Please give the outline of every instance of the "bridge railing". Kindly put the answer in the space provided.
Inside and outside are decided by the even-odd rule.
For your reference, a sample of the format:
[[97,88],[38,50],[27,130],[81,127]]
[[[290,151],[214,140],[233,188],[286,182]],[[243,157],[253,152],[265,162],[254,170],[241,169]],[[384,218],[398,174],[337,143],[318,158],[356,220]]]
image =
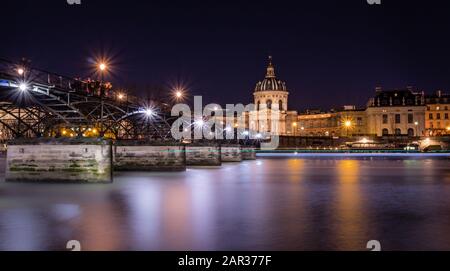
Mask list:
[[[79,78],[72,78],[32,67],[27,66],[4,59],[0,59],[0,77],[3,79],[7,79],[18,82],[23,81],[47,86],[51,89],[55,89],[61,92],[72,93],[76,93],[84,96],[99,97],[104,97],[108,99],[117,99],[119,92],[112,89],[112,85],[108,82],[103,83],[99,81],[88,79],[84,80]],[[140,98],[127,94],[123,98],[121,102],[132,104],[139,104]],[[22,75],[18,73],[19,69],[24,69],[24,73]]]

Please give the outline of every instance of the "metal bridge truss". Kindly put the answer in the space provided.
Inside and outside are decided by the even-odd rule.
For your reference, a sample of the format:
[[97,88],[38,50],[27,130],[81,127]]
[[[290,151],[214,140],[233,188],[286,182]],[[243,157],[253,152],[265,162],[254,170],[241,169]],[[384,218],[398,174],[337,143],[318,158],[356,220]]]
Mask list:
[[4,140],[21,137],[61,136],[60,132],[62,128],[71,129],[77,136],[82,136],[84,131],[94,128],[98,130],[100,137],[104,135],[118,139],[149,139],[170,140],[170,119],[164,111],[151,116],[147,116],[145,107],[136,102],[138,99],[131,97],[125,101],[116,100],[114,96],[96,95],[75,87],[80,81],[40,70],[25,67],[25,72],[20,76],[17,71],[21,65],[4,60],[0,60],[0,139]]

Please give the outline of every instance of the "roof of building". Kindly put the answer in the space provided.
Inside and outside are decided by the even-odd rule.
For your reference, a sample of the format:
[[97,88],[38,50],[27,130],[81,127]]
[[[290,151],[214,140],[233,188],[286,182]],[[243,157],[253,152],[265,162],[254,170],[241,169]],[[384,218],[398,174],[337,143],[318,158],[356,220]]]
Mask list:
[[425,102],[421,99],[424,97],[423,93],[419,93],[413,92],[411,88],[402,89],[384,90],[378,88],[375,97],[371,99],[371,101],[368,106],[375,107],[398,106],[422,106]]
[[427,95],[425,96],[425,100],[426,104],[449,104],[450,102],[450,94],[444,93],[441,92],[443,91],[437,91],[435,94],[431,95]]
[[267,72],[264,80],[257,83],[255,88],[255,92],[260,91],[287,91],[286,83],[282,81],[277,79],[275,73],[274,67],[272,63],[272,58],[273,57],[269,56],[269,63],[267,68]]

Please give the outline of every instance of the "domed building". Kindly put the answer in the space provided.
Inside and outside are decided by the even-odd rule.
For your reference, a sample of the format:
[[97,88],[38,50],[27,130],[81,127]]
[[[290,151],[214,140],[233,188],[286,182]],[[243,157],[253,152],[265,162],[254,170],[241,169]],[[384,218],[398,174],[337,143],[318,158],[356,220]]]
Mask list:
[[274,67],[272,63],[272,57],[269,57],[269,64],[267,68],[267,72],[264,80],[257,83],[255,88],[254,95],[255,104],[258,110],[269,109],[278,109],[281,111],[287,111],[287,107],[288,97],[289,93],[286,86],[286,83],[276,78],[275,71]]
[[288,99],[289,93],[285,82],[281,80],[277,79],[274,66],[272,61],[272,57],[270,55],[265,77],[265,78],[257,83],[253,93],[254,97],[255,111],[250,113],[250,129],[256,131],[262,131],[271,133],[277,135],[282,135],[293,134],[295,128],[293,124],[296,123],[297,113],[296,111],[288,112]]

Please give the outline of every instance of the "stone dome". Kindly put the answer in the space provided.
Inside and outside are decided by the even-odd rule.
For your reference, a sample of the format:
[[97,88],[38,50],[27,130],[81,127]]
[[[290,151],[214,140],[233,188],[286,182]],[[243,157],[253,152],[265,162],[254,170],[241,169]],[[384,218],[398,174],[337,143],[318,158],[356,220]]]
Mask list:
[[269,57],[269,64],[267,68],[267,71],[266,76],[264,80],[257,83],[255,88],[255,92],[262,91],[287,91],[286,83],[282,81],[277,79],[275,75],[274,67],[272,63],[272,57]]

